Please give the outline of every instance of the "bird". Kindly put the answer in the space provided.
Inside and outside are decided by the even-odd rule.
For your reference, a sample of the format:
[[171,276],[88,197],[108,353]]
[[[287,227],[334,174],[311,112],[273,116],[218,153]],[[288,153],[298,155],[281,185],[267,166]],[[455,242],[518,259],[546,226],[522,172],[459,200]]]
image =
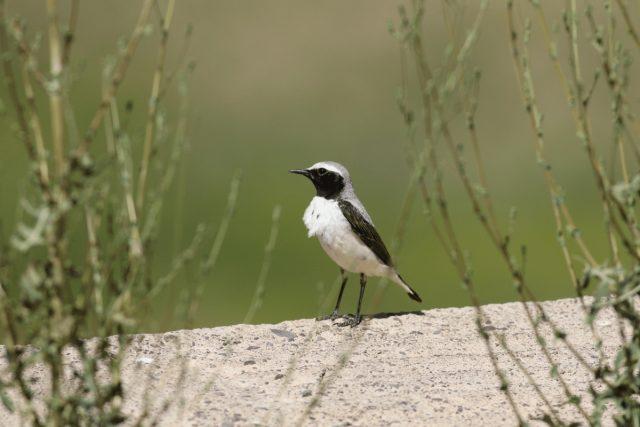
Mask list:
[[385,245],[377,231],[370,216],[362,203],[356,195],[350,175],[346,167],[334,161],[321,161],[306,169],[291,169],[290,173],[306,176],[313,184],[317,192],[303,214],[303,221],[308,231],[308,237],[317,237],[323,250],[340,267],[341,286],[335,308],[330,316],[325,316],[333,321],[339,318],[339,308],[348,277],[347,272],[360,274],[360,290],[356,313],[354,317],[345,316],[346,320],[338,325],[356,327],[361,321],[361,306],[368,277],[385,277],[397,284],[415,301],[422,302],[420,296],[399,274]]

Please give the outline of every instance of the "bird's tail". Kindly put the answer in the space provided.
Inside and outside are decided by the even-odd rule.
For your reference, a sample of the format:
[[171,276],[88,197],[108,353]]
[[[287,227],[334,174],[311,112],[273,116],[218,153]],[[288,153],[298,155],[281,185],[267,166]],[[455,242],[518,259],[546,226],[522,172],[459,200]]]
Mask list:
[[421,298],[415,290],[411,288],[411,286],[407,284],[405,280],[396,272],[395,275],[396,276],[391,279],[403,288],[407,293],[410,298],[418,302],[422,302]]

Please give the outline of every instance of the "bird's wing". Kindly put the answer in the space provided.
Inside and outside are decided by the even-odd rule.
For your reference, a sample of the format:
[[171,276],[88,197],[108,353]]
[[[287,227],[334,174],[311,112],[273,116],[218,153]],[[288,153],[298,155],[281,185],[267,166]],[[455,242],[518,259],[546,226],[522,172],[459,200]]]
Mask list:
[[338,199],[338,203],[342,213],[349,223],[352,230],[359,238],[377,257],[383,263],[389,266],[393,266],[390,254],[378,233],[372,224],[363,216],[361,212],[348,201],[343,199]]

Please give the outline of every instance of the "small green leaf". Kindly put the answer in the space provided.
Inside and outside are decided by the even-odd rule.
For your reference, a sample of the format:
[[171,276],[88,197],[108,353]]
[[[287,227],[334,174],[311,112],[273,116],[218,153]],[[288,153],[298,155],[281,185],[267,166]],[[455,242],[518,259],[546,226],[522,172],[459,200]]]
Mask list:
[[3,387],[0,390],[0,399],[2,403],[7,410],[12,413],[15,411],[15,407],[12,400],[11,399],[7,394]]

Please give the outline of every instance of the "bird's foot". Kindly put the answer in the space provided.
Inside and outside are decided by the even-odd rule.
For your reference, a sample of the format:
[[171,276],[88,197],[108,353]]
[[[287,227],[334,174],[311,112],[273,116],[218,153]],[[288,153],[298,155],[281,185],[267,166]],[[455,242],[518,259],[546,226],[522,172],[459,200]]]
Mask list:
[[320,316],[316,318],[316,322],[317,321],[331,320],[332,322],[343,316],[341,316],[339,315],[337,310],[334,310],[330,315]]
[[350,326],[351,328],[355,327],[359,325],[361,321],[361,317],[360,315],[354,316],[348,315],[344,315],[346,316],[343,316],[345,320],[342,322],[337,324],[337,326],[342,327]]

